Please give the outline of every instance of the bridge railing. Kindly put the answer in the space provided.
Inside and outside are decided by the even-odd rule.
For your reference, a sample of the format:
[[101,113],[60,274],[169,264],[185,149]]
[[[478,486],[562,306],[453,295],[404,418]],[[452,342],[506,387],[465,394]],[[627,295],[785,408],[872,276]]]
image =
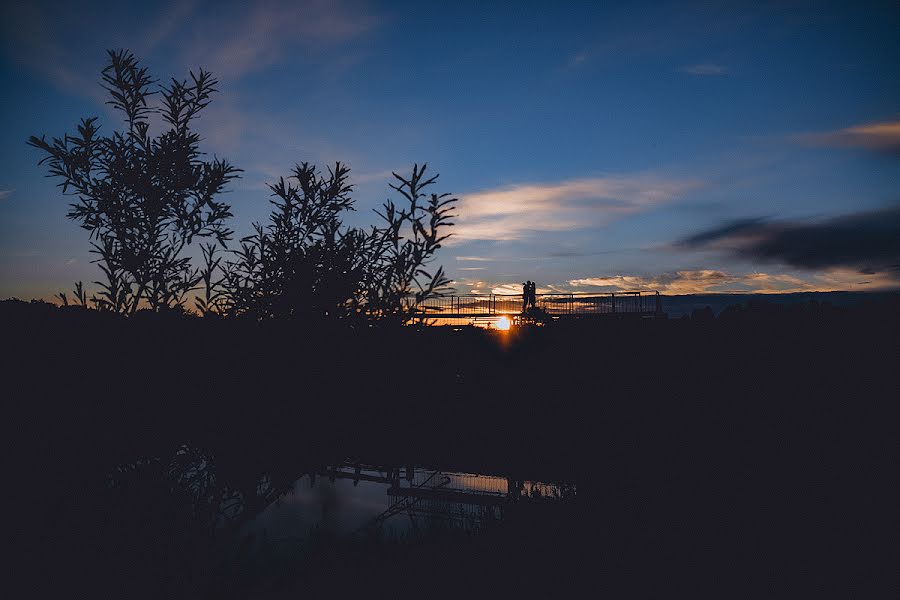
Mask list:
[[[574,484],[559,483],[550,483],[530,480],[516,481],[506,477],[449,471],[440,471],[418,468],[411,472],[397,473],[396,486],[403,488],[425,490],[431,489],[485,497],[520,497],[550,499],[575,496],[575,488]],[[458,500],[462,496],[455,496]]]
[[403,299],[408,307],[413,307],[430,314],[454,314],[464,316],[476,316],[488,314],[500,314],[517,312],[521,311],[521,296],[517,296],[518,300],[518,308],[511,308],[513,304],[503,296],[493,295],[448,295],[429,298],[416,306],[413,297]]
[[[585,316],[615,314],[636,314],[649,315],[661,313],[660,295],[658,291],[630,291],[622,292],[594,294],[562,293],[538,294],[536,300],[536,305],[552,316]],[[480,317],[499,315],[515,315],[523,312],[523,294],[494,294],[472,295],[450,295],[430,298],[417,305],[410,298],[406,306],[414,307],[425,317],[451,316],[455,318]]]
[[552,315],[578,315],[583,316],[613,314],[655,314],[661,311],[659,292],[634,291],[636,292],[620,292],[604,294],[550,294],[537,297],[537,305]]

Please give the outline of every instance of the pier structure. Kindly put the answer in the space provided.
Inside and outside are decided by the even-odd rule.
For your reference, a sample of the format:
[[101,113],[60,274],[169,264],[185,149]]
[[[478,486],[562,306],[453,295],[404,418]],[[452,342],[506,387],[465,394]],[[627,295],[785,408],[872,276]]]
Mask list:
[[550,502],[575,498],[575,485],[536,482],[503,477],[444,471],[410,466],[401,468],[358,464],[349,462],[324,469],[316,474],[332,480],[341,479],[353,481],[355,485],[362,481],[386,485],[386,494],[391,499],[387,508],[368,523],[363,529],[367,530],[376,527],[392,516],[405,514],[411,518],[418,517],[438,518],[470,526],[489,520],[502,518],[503,511],[513,505]]
[[410,298],[408,306],[423,321],[435,324],[462,324],[491,325],[504,318],[515,324],[527,321],[537,315],[541,318],[551,320],[597,318],[665,318],[660,293],[655,291],[636,291],[594,294],[558,293],[536,295],[536,311],[525,308],[522,295],[490,294],[448,295],[429,298],[417,304]]

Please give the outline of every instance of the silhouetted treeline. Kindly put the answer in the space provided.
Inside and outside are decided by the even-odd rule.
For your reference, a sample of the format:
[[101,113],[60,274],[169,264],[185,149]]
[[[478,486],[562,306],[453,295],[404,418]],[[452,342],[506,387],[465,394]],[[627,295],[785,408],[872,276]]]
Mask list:
[[[229,248],[231,208],[221,197],[230,182],[239,177],[241,170],[222,158],[206,159],[200,148],[200,135],[191,129],[217,90],[218,80],[203,68],[183,80],[171,79],[169,85],[159,85],[129,50],[108,51],[109,64],[102,70],[102,86],[109,94],[108,104],[123,115],[124,129],[102,136],[96,117],[82,119],[75,132],[50,140],[32,135],[28,143],[43,152],[49,176],[58,180],[63,193],[75,197],[67,216],[90,233],[91,250],[104,277],[97,293],[89,292],[82,282],[76,282],[72,300],[78,307],[131,315],[144,308],[155,312],[196,310],[201,314],[221,317],[407,320],[412,306],[446,289],[450,283],[442,269],[429,267],[450,226],[455,198],[430,191],[438,176],[426,175],[427,166],[415,164],[409,177],[393,174],[396,182],[390,186],[404,198],[398,205],[388,199],[376,213],[380,222],[366,229],[344,226],[343,215],[354,208],[348,167],[338,162],[323,175],[314,164],[298,164],[290,176],[268,186],[273,207],[268,224],[253,223],[254,233],[239,240],[237,248]],[[213,240],[201,245],[202,265],[194,266],[189,249],[197,240]],[[151,132],[150,118],[160,116],[162,133]],[[60,291],[58,298],[66,306],[70,295]]]
[[[471,328],[336,326],[327,321],[222,320],[139,311],[131,317],[37,303],[0,303],[9,398],[4,421],[12,486],[7,498],[20,559],[36,590],[102,590],[120,596],[218,596],[329,585],[350,564],[365,574],[405,569],[411,590],[448,564],[477,573],[571,593],[576,582],[638,595],[742,588],[751,596],[874,592],[893,569],[875,548],[889,537],[887,498],[895,461],[897,295],[880,303],[844,308],[813,304],[790,308],[759,304],[726,311],[712,319],[559,322],[504,334]],[[382,464],[415,464],[578,484],[577,505],[550,515],[514,518],[482,539],[433,545],[421,554],[399,548],[372,554],[335,549],[320,556],[311,571],[285,566],[276,586],[272,578],[222,554],[230,535],[302,474],[351,456]],[[201,462],[213,469],[215,481],[245,504],[236,522],[210,530],[221,496],[199,494],[182,475]]]

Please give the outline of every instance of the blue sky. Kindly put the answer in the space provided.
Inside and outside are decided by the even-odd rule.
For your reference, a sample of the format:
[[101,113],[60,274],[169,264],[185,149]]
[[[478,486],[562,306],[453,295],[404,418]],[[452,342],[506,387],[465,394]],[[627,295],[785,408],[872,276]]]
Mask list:
[[898,209],[900,205],[900,12],[895,3],[663,3],[631,7],[623,3],[407,3],[323,1],[206,2],[196,1],[161,3],[34,3],[6,8],[2,27],[0,175],[0,297],[46,297],[97,278],[85,232],[65,217],[67,201],[36,163],[41,155],[24,144],[30,134],[62,135],[84,116],[98,115],[107,132],[120,122],[105,105],[98,82],[106,48],[130,47],[158,78],[181,77],[201,65],[219,75],[221,91],[199,123],[206,149],[246,170],[229,194],[239,235],[268,214],[266,182],[287,174],[294,162],[348,162],[353,170],[358,208],[350,223],[373,222],[372,209],[389,196],[390,173],[425,161],[440,174],[439,187],[461,198],[455,236],[438,256],[461,292],[513,291],[526,279],[536,280],[541,290],[596,291],[649,288],[671,293],[727,291],[868,290],[900,287]]

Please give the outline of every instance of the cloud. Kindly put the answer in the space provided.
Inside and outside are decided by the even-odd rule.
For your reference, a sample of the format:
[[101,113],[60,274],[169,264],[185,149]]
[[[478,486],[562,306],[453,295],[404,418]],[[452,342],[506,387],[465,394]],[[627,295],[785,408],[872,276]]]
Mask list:
[[807,277],[786,273],[771,273],[759,272],[736,274],[718,270],[680,270],[647,277],[638,275],[622,275],[591,277],[569,280],[569,285],[579,291],[596,292],[609,292],[654,290],[671,295],[738,292],[743,293],[785,293],[819,291],[870,291],[900,288],[900,280],[895,273],[883,273],[872,276],[861,277],[858,272],[842,268],[837,268]]
[[74,15],[74,8],[70,6],[44,7],[35,2],[24,3],[14,3],[4,9],[4,17],[0,24],[3,34],[0,38],[9,56],[14,62],[39,74],[60,91],[69,94],[75,94],[92,99],[100,103],[106,100],[103,89],[97,84],[97,70],[87,68],[84,52],[72,52],[63,41],[64,37],[71,37],[71,31],[57,24],[70,22]]
[[315,132],[302,115],[268,113],[253,107],[248,107],[233,95],[219,94],[197,123],[196,130],[201,134],[206,150],[239,162],[244,172],[233,189],[268,193],[266,184],[277,181],[278,177],[287,175],[297,161],[308,161],[325,169],[338,160],[355,168],[351,172],[351,183],[358,185],[383,180],[385,187],[392,178],[388,169],[365,168],[360,176],[355,169],[356,165],[368,166],[365,156],[351,148],[336,143],[331,139]]
[[729,70],[724,66],[712,63],[698,63],[700,64],[687,65],[680,67],[679,70],[684,73],[697,76],[719,76],[727,74]]
[[766,223],[768,219],[762,218],[747,218],[732,221],[719,227],[713,228],[690,236],[679,242],[680,245],[691,247],[698,247],[714,243],[720,240],[742,235],[744,233],[752,230]]
[[900,268],[900,205],[890,208],[842,216],[819,222],[773,221],[762,219],[750,219],[732,222],[691,236],[679,242],[682,247],[710,247],[724,250],[733,254],[765,262],[775,262],[808,269],[819,269],[835,267],[849,268],[868,273]]
[[156,22],[147,26],[140,48],[141,53],[148,53],[152,51],[158,46],[166,41],[177,31],[183,28],[188,21],[198,4],[198,0],[174,0],[160,15]]
[[12,195],[15,190],[0,190],[0,200],[4,200],[10,196]]
[[565,64],[565,69],[574,69],[579,67],[587,63],[590,57],[589,53],[586,51],[581,51],[570,57]]
[[[625,274],[603,275],[574,279],[558,284],[546,284],[538,288],[539,293],[572,293],[581,294],[644,291],[656,291],[669,295],[729,293],[755,293],[764,294],[781,293],[843,291],[880,291],[900,289],[900,278],[898,272],[888,272],[871,275],[863,275],[851,269],[833,268],[816,274],[760,271],[740,273],[714,269],[684,269],[650,275],[640,274]],[[519,280],[479,280],[463,278],[455,283],[460,287],[460,293],[487,294],[521,294],[522,284]]]
[[332,1],[322,0],[257,0],[239,12],[226,10],[221,18],[199,23],[195,37],[186,45],[185,54],[191,63],[200,63],[223,79],[234,81],[251,72],[261,69],[278,61],[293,47],[302,46],[308,51],[330,46],[353,39],[375,28],[382,20],[371,14],[358,3],[347,0]]
[[[795,290],[800,288],[807,289],[805,282],[789,275],[771,275],[763,273],[756,273],[740,276],[716,270],[684,270],[671,273],[665,273],[652,277],[630,276],[620,276],[579,279],[568,282],[577,287],[592,287],[612,291],[658,290],[669,294],[686,294],[734,290],[742,284],[756,291],[771,291],[776,283],[787,284],[788,289]],[[785,288],[783,284],[778,291]],[[748,282],[754,285],[747,286]],[[764,284],[761,290],[760,284]]]
[[[174,0],[163,6],[147,7],[137,19],[126,5],[108,7],[36,1],[11,4],[0,24],[0,42],[13,61],[41,75],[61,91],[90,98],[100,103],[106,102],[106,94],[98,84],[98,63],[104,60],[104,48],[131,47],[141,59],[148,59],[160,48],[171,49],[184,66],[202,66],[211,71],[226,84],[235,82],[245,75],[276,63],[291,51],[301,56],[330,50],[377,27],[383,20],[371,12],[362,0],[252,0],[248,2],[207,1],[204,7],[202,0]],[[328,65],[330,72],[353,63],[347,56],[331,56]]]
[[857,125],[834,131],[807,133],[790,136],[791,140],[808,145],[826,147],[842,147],[861,148],[892,155],[900,156],[900,120]]
[[[490,293],[497,295],[517,295],[523,293],[523,285],[520,283],[512,283],[510,284],[498,284],[491,287]],[[540,293],[543,293],[543,290],[536,290]]]
[[352,174],[352,180],[355,185],[372,182],[381,182],[385,184],[392,183],[397,180],[393,177],[393,173],[403,173],[406,167],[405,166],[392,169],[377,170],[361,173],[356,173]]
[[648,210],[674,199],[700,185],[698,181],[674,180],[647,175],[577,179],[550,183],[519,184],[479,191],[461,196],[458,208],[459,215],[451,243],[473,240],[517,240],[537,232],[563,231],[599,227],[624,216]]

